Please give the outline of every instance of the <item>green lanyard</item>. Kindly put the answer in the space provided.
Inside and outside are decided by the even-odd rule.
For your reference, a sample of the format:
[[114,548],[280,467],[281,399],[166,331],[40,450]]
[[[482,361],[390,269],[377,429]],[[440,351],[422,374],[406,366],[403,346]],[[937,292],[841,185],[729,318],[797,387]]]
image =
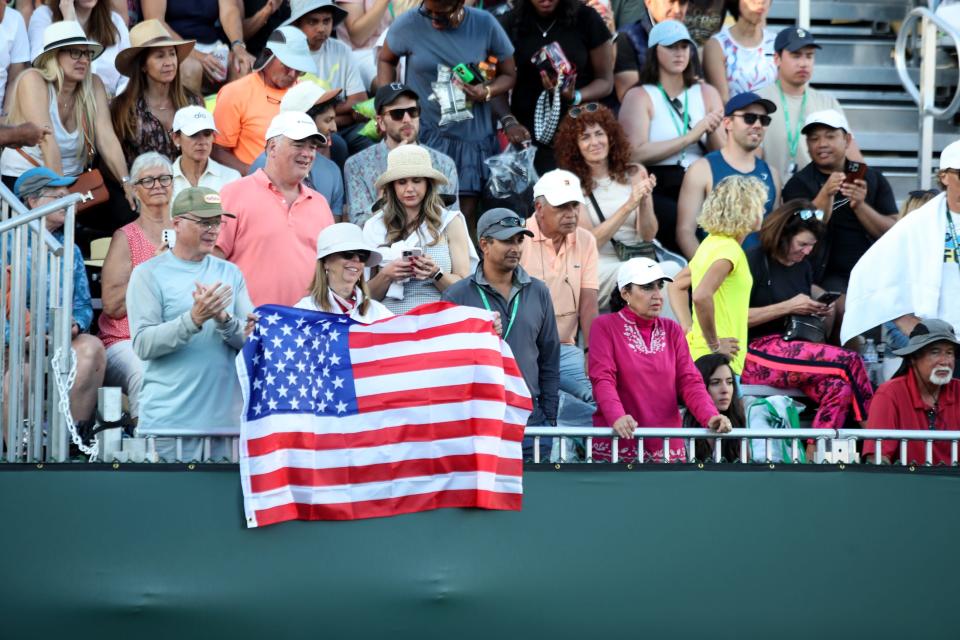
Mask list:
[[[512,328],[517,314],[518,306],[522,291],[521,289],[514,297],[508,325],[506,330],[502,336],[504,340],[506,340]],[[477,284],[477,289],[480,295],[483,304],[487,311],[491,311],[492,310],[487,297],[483,289]]]
[[797,154],[802,125],[804,120],[807,97],[806,89],[803,93],[800,110],[796,124],[791,131],[791,122],[787,98],[784,93],[779,78],[776,82],[778,88],[784,115],[788,146],[788,150],[791,158],[795,160]]
[[945,198],[944,203],[944,207],[947,220],[947,228],[953,242],[954,248],[954,259],[960,269],[960,240],[959,240],[949,207]]
[[[688,108],[688,88],[683,91],[683,107],[682,114],[678,114],[671,99],[663,87],[661,83],[658,83],[658,87],[665,100],[670,107],[668,112],[675,129],[679,137],[683,137],[686,133],[690,131],[690,116]],[[680,152],[680,164],[682,165],[685,158],[686,146]]]

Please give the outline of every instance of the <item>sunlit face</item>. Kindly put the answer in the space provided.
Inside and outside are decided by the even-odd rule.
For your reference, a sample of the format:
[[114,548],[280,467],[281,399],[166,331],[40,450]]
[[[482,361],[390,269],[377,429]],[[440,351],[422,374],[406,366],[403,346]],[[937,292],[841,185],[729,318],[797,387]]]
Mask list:
[[753,23],[757,23],[765,19],[769,12],[771,0],[739,0],[739,8],[741,19]]
[[938,386],[943,386],[949,383],[952,379],[955,366],[955,346],[948,342],[937,342],[923,349],[920,354],[914,357],[914,364],[918,377],[922,380]]
[[807,148],[812,160],[817,167],[830,170],[842,170],[845,163],[847,148],[850,140],[849,135],[842,129],[836,129],[825,126],[815,126],[806,135]]
[[778,67],[780,78],[785,82],[791,85],[798,86],[803,85],[810,81],[813,73],[815,63],[816,47],[808,46],[794,52],[789,51],[785,49],[779,53],[774,53],[774,60]]
[[788,267],[801,262],[808,257],[815,247],[817,241],[815,235],[808,230],[805,229],[798,232],[789,242],[784,262]]
[[180,146],[182,156],[186,157],[201,165],[205,164],[211,153],[214,136],[214,130],[201,130],[191,136],[178,132],[172,133],[173,141]]
[[[418,106],[417,101],[408,95],[401,95],[392,103],[384,107],[382,113],[377,116],[378,125],[387,138],[398,144],[404,144],[416,142],[418,138],[420,123],[419,114],[415,116],[410,110]],[[400,116],[399,121],[393,116]]]
[[654,319],[660,315],[663,307],[664,297],[663,288],[666,284],[662,279],[648,284],[633,284],[621,289],[621,295],[630,310],[639,316],[646,319]]
[[584,131],[579,137],[577,142],[580,153],[586,163],[591,164],[606,162],[609,154],[609,139],[604,129],[598,124],[591,124],[586,127]]
[[392,184],[393,188],[399,202],[406,208],[419,210],[420,207],[426,195],[428,184],[427,179],[422,177],[411,177],[395,180]]
[[721,365],[715,369],[706,382],[707,389],[716,407],[721,413],[727,411],[731,405],[734,398],[734,376],[732,371],[728,365]]
[[319,50],[331,35],[334,27],[334,18],[331,10],[316,10],[307,14],[296,21],[296,26],[304,32],[308,42],[308,46],[311,51],[315,51]]
[[64,74],[64,79],[74,82],[82,82],[88,73],[90,68],[93,54],[93,49],[81,46],[59,49],[57,53],[57,61]]
[[760,147],[763,141],[766,129],[758,117],[752,124],[748,124],[743,117],[748,114],[754,114],[758,116],[767,116],[766,108],[758,104],[753,104],[735,112],[724,119],[728,131],[738,145],[747,151],[753,151]]
[[142,68],[147,77],[156,82],[161,83],[168,83],[173,82],[177,75],[178,71],[178,60],[175,47],[170,46],[168,47],[156,47],[149,49],[144,59]]
[[209,218],[201,218],[191,213],[173,218],[177,241],[176,246],[191,251],[195,251],[203,255],[208,255],[213,251],[221,228],[222,220],[220,216]]
[[283,64],[277,57],[273,57],[263,68],[263,75],[265,83],[268,87],[278,89],[287,89],[295,84],[302,73]]
[[657,54],[657,61],[661,70],[673,74],[678,75],[682,74],[689,64],[690,58],[690,42],[684,40],[669,46],[659,45],[656,46]]
[[368,256],[367,252],[352,251],[332,254],[324,258],[319,266],[325,270],[329,286],[336,291],[353,290],[363,274],[365,262]]
[[301,182],[309,173],[316,155],[318,142],[316,138],[309,138],[302,140],[293,140],[284,136],[279,136],[269,141],[267,151],[268,155],[267,159],[271,169],[279,172],[281,179]]
[[667,20],[674,20],[682,22],[686,15],[689,4],[689,0],[644,0],[648,12],[653,21],[658,23]]
[[569,235],[576,230],[580,207],[580,203],[575,201],[562,204],[558,206],[553,206],[543,197],[538,197],[535,201],[535,212],[536,220],[542,234],[546,237],[551,238]]
[[480,239],[480,248],[483,255],[484,261],[503,271],[511,271],[519,265],[522,256],[525,234],[517,233],[504,241],[488,237]]
[[[130,176],[133,182],[135,197],[145,206],[165,208],[169,205],[172,193],[172,177],[170,171],[163,167],[148,167],[135,176]],[[152,186],[145,186],[152,182]]]

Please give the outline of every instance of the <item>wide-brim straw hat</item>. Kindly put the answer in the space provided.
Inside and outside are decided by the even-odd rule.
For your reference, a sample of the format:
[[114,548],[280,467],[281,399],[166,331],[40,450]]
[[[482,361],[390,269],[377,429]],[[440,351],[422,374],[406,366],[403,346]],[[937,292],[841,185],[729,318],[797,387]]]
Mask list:
[[155,19],[150,19],[139,23],[132,28],[129,33],[131,46],[119,52],[115,60],[115,66],[118,72],[128,77],[136,73],[135,62],[138,55],[146,49],[171,46],[175,48],[179,64],[181,64],[194,48],[195,40],[182,40],[173,38],[160,21]]
[[62,48],[85,47],[94,50],[93,61],[103,53],[104,47],[98,42],[87,37],[81,25],[75,21],[59,21],[51,24],[45,28],[43,36],[43,47],[41,51],[32,61],[33,67],[40,67],[48,55]]
[[417,177],[429,179],[440,185],[447,184],[447,178],[440,172],[433,168],[429,152],[424,148],[417,145],[406,144],[398,147],[389,152],[387,160],[387,168],[376,181],[375,186],[379,191],[383,186],[399,179]]

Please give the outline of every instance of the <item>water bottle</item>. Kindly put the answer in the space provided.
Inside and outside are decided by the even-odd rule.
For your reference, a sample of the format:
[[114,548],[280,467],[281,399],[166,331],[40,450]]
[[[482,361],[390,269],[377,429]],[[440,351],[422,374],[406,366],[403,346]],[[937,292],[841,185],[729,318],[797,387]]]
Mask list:
[[229,48],[225,43],[219,42],[210,53],[221,65],[223,69],[223,74],[214,79],[218,82],[222,82],[226,79],[227,75],[229,52]]
[[873,338],[867,338],[866,345],[862,357],[870,382],[876,386],[876,381],[878,374],[879,355],[875,346]]

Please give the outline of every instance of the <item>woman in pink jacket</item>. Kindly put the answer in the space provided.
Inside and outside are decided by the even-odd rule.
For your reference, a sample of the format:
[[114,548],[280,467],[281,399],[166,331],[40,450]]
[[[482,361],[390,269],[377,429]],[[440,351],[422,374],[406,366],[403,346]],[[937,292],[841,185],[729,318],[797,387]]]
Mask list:
[[[611,304],[615,312],[596,318],[590,333],[589,372],[598,409],[594,417],[594,426],[611,426],[622,439],[619,444],[619,460],[637,461],[637,442],[632,436],[636,427],[681,427],[678,400],[682,401],[699,423],[722,433],[732,430],[729,420],[718,412],[691,357],[682,329],[676,322],[659,317],[664,302],[663,287],[668,278],[657,263],[647,258],[633,258],[619,268],[617,285]],[[644,460],[663,460],[663,438],[649,438],[644,440]],[[598,461],[611,461],[612,443],[610,438],[595,438],[593,456]],[[669,460],[685,461],[684,439],[670,440]]]

